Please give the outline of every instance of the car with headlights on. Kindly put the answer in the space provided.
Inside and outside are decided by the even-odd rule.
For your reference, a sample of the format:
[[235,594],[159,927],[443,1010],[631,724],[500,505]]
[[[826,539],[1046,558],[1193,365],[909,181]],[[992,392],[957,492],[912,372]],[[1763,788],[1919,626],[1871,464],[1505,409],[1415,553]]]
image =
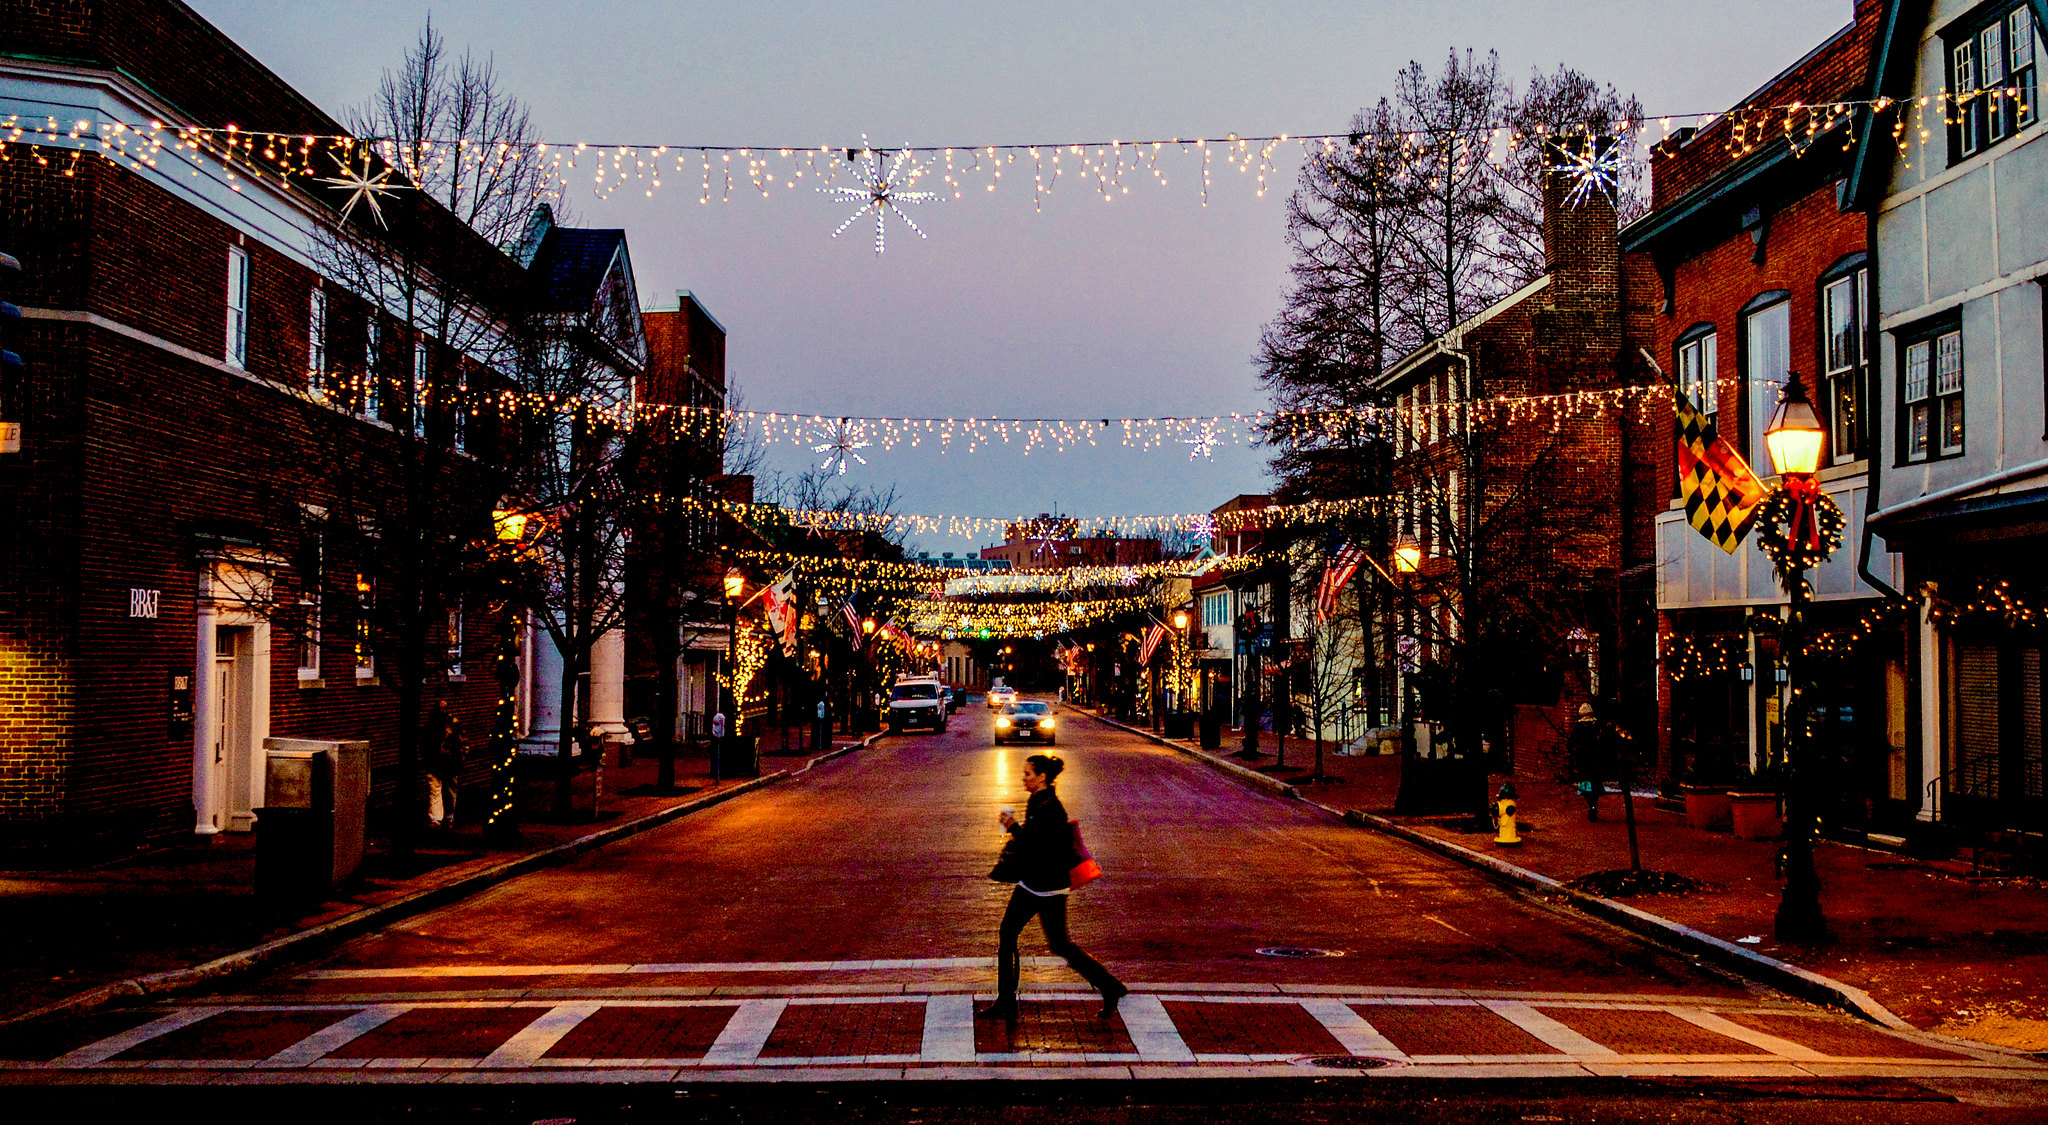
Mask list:
[[1056,743],[1056,722],[1051,705],[1043,702],[1024,700],[1006,705],[999,713],[995,721],[994,742],[999,745],[1005,742],[1030,741],[1052,745]]
[[1015,690],[1005,686],[998,685],[991,688],[987,695],[987,706],[992,710],[998,710],[1017,701],[1017,694]]

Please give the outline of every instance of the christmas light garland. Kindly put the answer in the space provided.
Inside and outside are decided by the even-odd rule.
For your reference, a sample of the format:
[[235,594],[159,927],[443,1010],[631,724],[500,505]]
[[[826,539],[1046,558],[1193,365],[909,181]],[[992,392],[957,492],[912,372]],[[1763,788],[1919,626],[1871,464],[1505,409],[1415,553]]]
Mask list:
[[[1206,207],[1217,170],[1237,173],[1263,198],[1285,159],[1332,162],[1375,148],[1427,166],[1433,159],[1504,166],[1530,144],[1555,135],[1591,135],[1584,126],[1526,132],[1502,122],[1449,130],[1252,135],[941,145],[733,145],[537,141],[519,146],[453,137],[403,143],[386,138],[261,132],[238,128],[50,117],[26,121],[18,113],[0,121],[0,142],[70,150],[72,160],[90,154],[136,168],[212,163],[238,191],[241,181],[316,182],[347,192],[350,207],[408,186],[379,180],[371,161],[416,180],[518,164],[545,170],[548,197],[560,198],[580,179],[601,199],[628,188],[651,198],[670,181],[694,182],[700,204],[747,194],[765,199],[803,187],[864,204],[852,217],[883,214],[888,201],[992,194],[1005,179],[1028,182],[1037,209],[1067,180],[1107,202],[1128,196],[1133,185],[1170,186],[1169,165],[1184,161]],[[1903,155],[1932,142],[1929,110],[1943,126],[1954,124],[1976,98],[2026,99],[2019,86],[1999,86],[1913,97],[1739,106],[1729,111],[1657,115],[1644,121],[1623,121],[1607,132],[1635,159],[1651,159],[1658,133],[1667,138],[1682,124],[1728,124],[1723,148],[1737,159],[1780,137],[1799,155],[1847,124],[1845,144],[1854,144],[1856,116],[1894,114],[1891,137]]]
[[948,535],[959,538],[980,538],[997,534],[1011,539],[1036,537],[1043,522],[1055,521],[1055,540],[1063,542],[1095,536],[1147,537],[1165,533],[1203,533],[1213,535],[1321,523],[1385,509],[1399,498],[1369,497],[1310,501],[1234,511],[1218,515],[1208,512],[1125,516],[936,516],[920,514],[784,508],[772,503],[752,503],[690,497],[680,503],[721,512],[757,526],[784,526],[800,529],[885,534]]

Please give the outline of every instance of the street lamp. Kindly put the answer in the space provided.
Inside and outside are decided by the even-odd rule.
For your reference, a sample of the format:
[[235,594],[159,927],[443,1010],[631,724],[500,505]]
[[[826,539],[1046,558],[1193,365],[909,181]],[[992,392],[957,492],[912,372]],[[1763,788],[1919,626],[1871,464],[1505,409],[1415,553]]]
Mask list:
[[737,735],[739,698],[739,685],[736,679],[736,624],[738,604],[744,591],[745,578],[737,569],[729,569],[723,577],[723,587],[727,608],[728,643],[725,665],[727,694],[731,702],[724,707],[726,719],[723,732],[714,748],[712,770],[715,785],[722,781],[722,769],[726,743]]
[[1820,493],[1816,478],[1825,432],[1797,373],[1789,373],[1779,406],[1765,433],[1765,447],[1782,482],[1787,548],[1773,556],[1789,598],[1789,612],[1783,633],[1783,655],[1792,699],[1785,715],[1786,844],[1784,894],[1775,918],[1775,933],[1782,940],[1820,940],[1828,933],[1812,851],[1816,817],[1813,807],[1807,732],[1808,701],[1796,671],[1803,665],[1804,616],[1811,597],[1805,574],[1809,548],[1819,548],[1824,559],[1829,548],[1818,532],[1819,510],[1829,502]]
[[1174,630],[1174,668],[1175,710],[1179,712],[1187,711],[1188,678],[1185,671],[1186,659],[1185,649],[1189,615],[1184,609],[1176,609],[1171,618]]
[[1393,560],[1396,571],[1406,574],[1416,573],[1420,568],[1423,557],[1422,547],[1411,535],[1403,534],[1396,542],[1393,549]]

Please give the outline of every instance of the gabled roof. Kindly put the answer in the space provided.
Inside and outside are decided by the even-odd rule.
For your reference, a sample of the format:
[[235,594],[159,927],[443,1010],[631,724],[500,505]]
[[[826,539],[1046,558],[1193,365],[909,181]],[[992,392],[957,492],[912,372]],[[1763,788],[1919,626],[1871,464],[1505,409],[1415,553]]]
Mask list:
[[546,230],[534,255],[528,274],[536,308],[547,311],[584,313],[593,306],[608,274],[625,249],[625,231],[616,229],[585,229],[554,226]]
[[[1918,46],[1929,17],[1931,0],[1889,0],[1872,60],[1866,97],[1902,101],[1915,95],[1912,84],[1919,54]],[[1862,132],[1853,163],[1847,195],[1849,206],[1871,211],[1881,203],[1897,149],[1889,131],[1871,127],[1876,115],[1866,109],[1861,116]],[[2048,31],[2048,0],[2029,0],[2037,33]]]

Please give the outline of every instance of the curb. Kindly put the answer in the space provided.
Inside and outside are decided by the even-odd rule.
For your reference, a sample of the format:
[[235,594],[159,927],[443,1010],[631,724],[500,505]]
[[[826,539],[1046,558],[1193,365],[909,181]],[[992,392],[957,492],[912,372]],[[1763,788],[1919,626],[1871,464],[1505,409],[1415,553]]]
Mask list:
[[1,1027],[56,1015],[81,1013],[126,999],[174,996],[247,971],[301,956],[383,925],[458,901],[503,882],[561,863],[742,795],[805,774],[818,765],[869,747],[887,732],[877,732],[854,744],[812,757],[802,767],[775,771],[499,864],[440,886],[425,888],[197,965],[103,984],[29,1012],[0,1021]]
[[1099,721],[1175,749],[1242,778],[1252,780],[1286,798],[1304,801],[1345,823],[1378,831],[1482,871],[1507,883],[1557,896],[1579,911],[1639,935],[1698,956],[1734,973],[1805,1000],[1839,1008],[1890,1029],[1925,1034],[1862,990],[1611,899],[1572,889],[1555,879],[1370,813],[1340,810],[1302,796],[1297,788],[1212,754],[1097,714]]

